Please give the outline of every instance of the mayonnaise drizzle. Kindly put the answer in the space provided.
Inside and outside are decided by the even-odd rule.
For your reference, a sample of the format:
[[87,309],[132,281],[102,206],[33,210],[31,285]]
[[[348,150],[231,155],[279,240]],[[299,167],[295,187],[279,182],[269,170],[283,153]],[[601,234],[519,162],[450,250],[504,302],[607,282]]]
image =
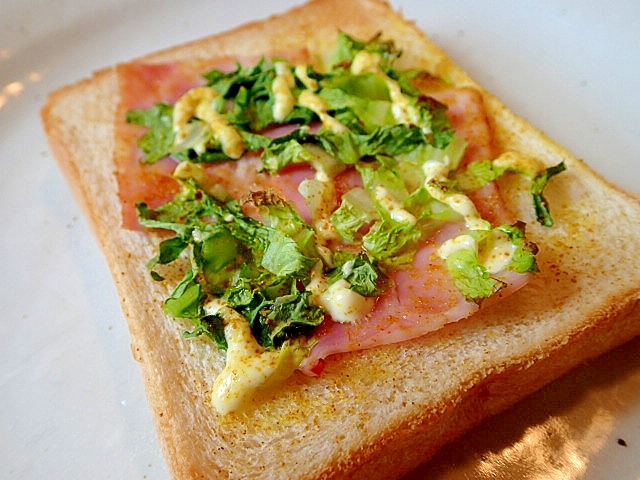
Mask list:
[[[175,134],[175,143],[178,144],[186,139],[190,133],[189,122],[194,116],[207,123],[215,139],[220,142],[222,150],[229,157],[235,159],[239,158],[244,154],[245,146],[243,139],[237,129],[227,123],[225,116],[216,111],[213,104],[219,93],[209,87],[196,87],[186,92],[175,104],[173,112],[173,130]],[[206,148],[206,143],[201,143],[193,148],[199,153],[203,153]]]

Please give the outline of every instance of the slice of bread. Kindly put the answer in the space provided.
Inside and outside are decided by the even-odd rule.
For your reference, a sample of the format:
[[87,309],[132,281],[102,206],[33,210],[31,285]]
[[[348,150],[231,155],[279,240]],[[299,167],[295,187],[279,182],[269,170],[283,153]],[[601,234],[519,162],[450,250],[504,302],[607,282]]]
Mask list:
[[540,273],[521,291],[481,313],[416,340],[332,358],[318,379],[296,374],[283,385],[264,393],[244,409],[219,417],[209,402],[208,390],[224,362],[224,355],[201,340],[184,340],[184,325],[165,316],[160,308],[170,284],[153,282],[145,265],[155,252],[156,239],[144,232],[123,230],[113,160],[115,145],[114,126],[119,90],[115,67],[52,93],[41,114],[52,150],[87,215],[114,276],[130,331],[134,356],[141,364],[150,403],[170,471],[175,478],[381,478],[398,478],[430,458],[443,445],[454,440],[487,417],[500,411],[576,366],[640,334],[640,204],[632,196],[611,185],[561,147],[513,113],[471,79],[413,25],[381,0],[316,0],[281,15],[144,57],[145,62],[187,61],[205,65],[212,57],[239,57],[303,47],[322,58],[332,49],[338,29],[363,39],[380,32],[404,50],[399,66],[420,68],[450,80],[455,86],[470,85],[482,92],[500,150],[516,150],[552,166],[564,160],[569,170],[551,180],[546,192],[556,224],[551,228],[540,227],[532,217],[528,183],[518,176],[503,177],[500,187],[517,217],[527,222],[528,237],[538,245]]

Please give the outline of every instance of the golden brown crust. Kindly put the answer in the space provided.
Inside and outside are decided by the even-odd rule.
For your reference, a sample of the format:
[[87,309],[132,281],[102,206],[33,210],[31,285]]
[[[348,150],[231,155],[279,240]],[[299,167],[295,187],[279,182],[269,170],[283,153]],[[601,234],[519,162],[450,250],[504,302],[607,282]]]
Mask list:
[[401,62],[451,79],[456,85],[472,85],[483,93],[500,149],[515,149],[552,165],[565,160],[570,169],[550,182],[548,194],[557,224],[551,230],[537,226],[531,217],[527,183],[518,177],[506,177],[500,186],[518,216],[529,223],[529,233],[540,248],[540,273],[526,289],[476,316],[416,340],[359,353],[337,356],[318,380],[296,375],[284,387],[264,394],[244,410],[219,418],[206,399],[207,391],[224,358],[201,342],[187,342],[181,337],[182,327],[163,316],[159,305],[168,287],[152,282],[144,265],[153,253],[153,242],[144,233],[122,230],[112,162],[114,115],[118,94],[115,70],[106,70],[51,95],[41,114],[52,150],[89,219],[115,279],[130,330],[134,355],[139,362],[169,468],[175,478],[397,478],[430,457],[438,448],[457,437],[488,416],[502,410],[579,363],[609,349],[640,333],[640,266],[636,257],[640,241],[640,206],[631,196],[611,185],[481,89],[436,46],[381,0],[315,0],[288,13],[145,57],[145,61],[185,60],[205,66],[212,56],[252,56],[258,51],[306,47],[312,52],[328,52],[339,28],[362,38],[380,32],[397,40],[405,52]]

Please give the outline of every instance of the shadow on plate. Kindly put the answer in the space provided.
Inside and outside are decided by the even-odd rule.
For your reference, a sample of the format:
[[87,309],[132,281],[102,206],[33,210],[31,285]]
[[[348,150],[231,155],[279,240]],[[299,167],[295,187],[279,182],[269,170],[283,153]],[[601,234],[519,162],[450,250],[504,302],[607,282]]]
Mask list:
[[612,449],[624,449],[632,441],[621,433],[625,428],[625,417],[640,414],[640,337],[610,352],[584,364],[520,402],[510,409],[488,420],[457,442],[444,448],[429,462],[408,475],[403,480],[534,479],[557,479],[569,480],[581,478],[588,472],[592,461],[608,461]]

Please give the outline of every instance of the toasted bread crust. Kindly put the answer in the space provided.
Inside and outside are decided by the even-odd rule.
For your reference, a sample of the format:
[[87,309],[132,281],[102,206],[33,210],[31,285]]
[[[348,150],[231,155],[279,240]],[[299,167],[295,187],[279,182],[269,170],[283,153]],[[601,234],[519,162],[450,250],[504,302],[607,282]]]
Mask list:
[[295,374],[282,388],[265,393],[241,411],[220,418],[208,402],[207,390],[223,361],[222,355],[200,341],[184,341],[180,324],[164,316],[159,306],[168,286],[152,282],[145,267],[156,243],[148,234],[121,229],[117,187],[113,172],[114,122],[118,93],[115,69],[104,69],[90,78],[51,94],[41,114],[54,155],[85,212],[111,269],[130,330],[134,357],[140,362],[151,407],[169,468],[175,478],[398,478],[432,456],[438,448],[455,439],[488,416],[497,413],[587,359],[600,354],[640,333],[640,267],[636,255],[640,241],[640,205],[628,194],[610,184],[511,111],[472,80],[415,27],[380,0],[314,0],[295,10],[218,35],[145,56],[144,62],[183,60],[206,66],[213,56],[231,57],[303,47],[323,56],[331,49],[337,29],[365,39],[381,31],[405,51],[400,63],[449,78],[456,85],[471,85],[482,92],[500,149],[513,149],[538,158],[549,166],[564,160],[570,169],[550,182],[548,193],[556,223],[552,230],[537,226],[531,217],[527,184],[517,177],[506,177],[500,185],[517,217],[528,222],[528,234],[540,246],[540,273],[526,289],[473,317],[416,340],[334,358],[318,380]]

